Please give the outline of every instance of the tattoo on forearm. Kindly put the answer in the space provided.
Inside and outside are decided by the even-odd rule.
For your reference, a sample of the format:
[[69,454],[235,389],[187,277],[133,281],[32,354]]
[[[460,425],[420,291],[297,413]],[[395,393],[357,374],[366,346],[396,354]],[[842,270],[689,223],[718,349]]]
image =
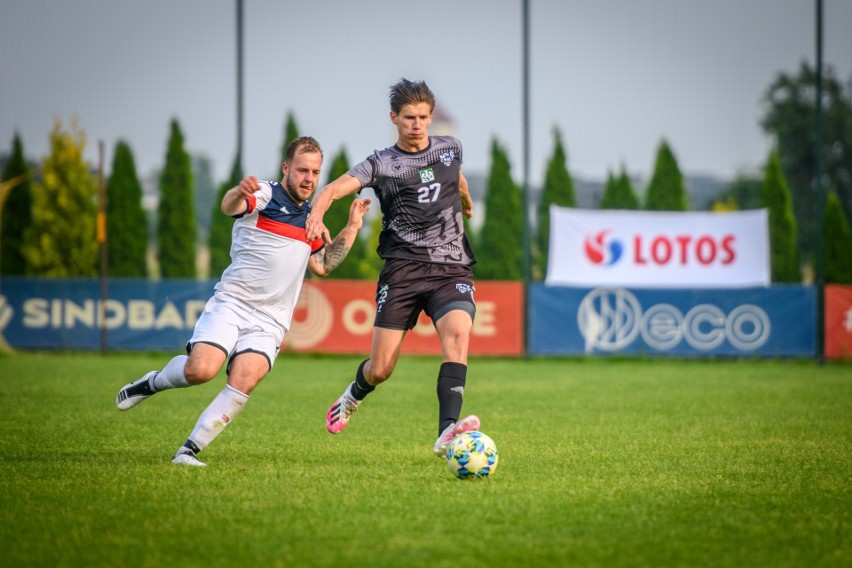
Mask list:
[[336,269],[342,262],[348,253],[351,247],[346,246],[344,238],[338,237],[329,245],[323,249],[324,254],[321,260],[326,270],[330,272]]

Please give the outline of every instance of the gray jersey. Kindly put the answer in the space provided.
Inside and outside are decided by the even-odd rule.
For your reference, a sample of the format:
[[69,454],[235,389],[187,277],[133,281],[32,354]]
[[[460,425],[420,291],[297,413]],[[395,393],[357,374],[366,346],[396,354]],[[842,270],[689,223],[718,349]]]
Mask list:
[[417,153],[406,152],[395,146],[378,151],[350,169],[348,173],[360,181],[362,187],[372,187],[380,203],[383,219],[377,252],[382,259],[399,258],[442,264],[473,265],[475,259],[464,230],[459,189],[459,180],[462,158],[461,142],[452,136],[429,136],[429,147]]

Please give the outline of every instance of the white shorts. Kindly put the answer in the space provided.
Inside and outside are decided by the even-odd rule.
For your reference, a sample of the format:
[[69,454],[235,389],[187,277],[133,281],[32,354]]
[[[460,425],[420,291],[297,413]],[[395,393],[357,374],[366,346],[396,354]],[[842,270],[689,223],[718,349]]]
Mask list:
[[228,357],[228,371],[234,357],[242,353],[252,352],[264,355],[267,359],[271,370],[285,335],[285,329],[267,314],[231,296],[217,292],[207,303],[195,326],[193,335],[187,345],[187,351],[191,351],[193,345],[197,343],[205,343],[220,348]]

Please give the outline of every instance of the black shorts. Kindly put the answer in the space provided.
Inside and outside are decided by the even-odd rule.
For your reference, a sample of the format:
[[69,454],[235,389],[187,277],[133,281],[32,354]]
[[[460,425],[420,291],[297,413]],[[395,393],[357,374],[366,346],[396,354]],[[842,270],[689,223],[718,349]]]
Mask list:
[[377,308],[374,326],[388,329],[409,330],[415,326],[422,310],[435,322],[449,311],[458,309],[468,312],[473,320],[475,313],[474,289],[472,269],[468,266],[458,265],[436,264],[403,259],[389,259],[385,264],[378,278],[376,293]]

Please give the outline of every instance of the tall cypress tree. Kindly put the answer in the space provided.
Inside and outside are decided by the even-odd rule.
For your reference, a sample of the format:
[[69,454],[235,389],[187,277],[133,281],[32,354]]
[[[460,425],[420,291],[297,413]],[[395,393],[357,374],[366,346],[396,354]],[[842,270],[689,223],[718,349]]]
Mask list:
[[[791,193],[797,228],[800,254],[805,258],[813,255],[818,230],[817,215],[822,213],[814,210],[814,183],[817,164],[814,151],[816,142],[814,125],[816,114],[816,69],[806,61],[802,61],[796,73],[780,72],[767,89],[763,100],[765,112],[760,123],[766,133],[772,137]],[[848,218],[852,218],[852,77],[840,78],[830,64],[822,70],[821,173],[822,186],[836,192]]]
[[98,247],[96,236],[96,184],[87,164],[84,160],[85,134],[72,124],[71,131],[64,131],[58,120],[50,136],[51,152],[44,160],[42,166],[42,181],[33,183],[32,194],[32,222],[25,231],[23,253],[26,260],[28,275],[62,278],[81,276],[92,276],[97,275]]
[[[383,224],[383,216],[380,214],[375,216],[373,220],[369,222],[369,231],[367,235],[367,254],[364,261],[365,271],[364,278],[375,280],[383,265],[383,262],[376,252],[378,248],[379,240]],[[378,207],[374,199],[372,206]]]
[[767,162],[764,172],[764,179],[761,191],[761,206],[768,208],[769,220],[769,231],[771,274],[772,283],[801,282],[801,270],[799,264],[797,241],[797,230],[790,192],[780,164],[780,160],[776,151],[772,151]]
[[0,233],[0,275],[26,275],[26,261],[22,250],[26,228],[32,223],[33,213],[31,208],[30,169],[26,162],[20,137],[16,131],[13,140],[12,154],[3,172],[2,181],[7,182],[14,180],[15,185],[7,189],[8,193],[2,211],[2,233]]
[[282,165],[286,160],[287,148],[291,142],[300,136],[298,127],[292,111],[288,111],[285,122],[283,137],[283,142],[280,151],[280,160],[277,166],[277,173],[269,179],[273,180],[280,180],[282,172]]
[[240,156],[237,154],[232,165],[229,178],[219,186],[212,208],[208,245],[210,257],[210,263],[209,274],[211,278],[218,278],[230,262],[230,251],[233,223],[233,219],[223,213],[220,208],[221,202],[226,192],[239,184],[243,176]]
[[474,267],[476,278],[484,280],[519,280],[523,279],[522,268],[522,254],[527,254],[523,249],[522,237],[522,216],[525,212],[525,206],[522,202],[520,188],[512,179],[507,152],[493,139],[492,144],[492,164],[487,181],[485,201],[485,219],[477,243],[478,249],[476,253],[478,262]]
[[[328,278],[351,279],[369,278],[373,276],[369,271],[369,267],[365,265],[365,260],[368,255],[367,245],[359,232],[347,257],[336,270],[331,273]],[[349,209],[355,197],[354,195],[340,200],[329,209],[324,218],[324,222],[328,228],[332,238],[348,223]],[[332,162],[329,171],[327,184],[349,171],[349,164],[345,149],[341,149]]]
[[617,177],[609,171],[600,207],[602,209],[616,209],[635,210],[639,208],[638,199],[633,188],[633,185],[623,165]]
[[170,136],[167,149],[165,166],[160,175],[160,201],[158,209],[158,257],[160,268],[160,275],[164,278],[192,278],[196,276],[196,225],[193,195],[193,182],[190,156],[184,148],[184,137],[177,120],[173,119],[170,126]]
[[656,158],[654,172],[646,193],[646,209],[661,211],[687,211],[687,201],[684,181],[675,157],[665,139],[659,146]]
[[823,225],[824,233],[825,283],[852,284],[852,233],[839,198],[834,192],[828,192]]
[[108,272],[111,277],[136,277],[143,278],[147,275],[146,264],[146,254],[148,239],[148,230],[145,213],[142,204],[142,188],[136,172],[135,162],[130,146],[123,139],[116,144],[113,160],[112,170],[106,186],[107,204],[107,234]]
[[211,218],[212,207],[218,188],[214,180],[213,163],[209,157],[204,155],[191,156],[192,169],[194,186],[193,195],[195,205],[197,234],[200,244],[205,243],[209,238],[209,229]]
[[576,204],[574,184],[567,167],[567,159],[560,132],[554,129],[554,136],[555,140],[553,153],[548,163],[541,197],[538,209],[538,218],[534,267],[535,271],[534,276],[536,280],[542,280],[547,271],[547,265],[549,250],[549,236],[550,232],[549,217],[549,209],[551,204],[565,207],[574,207]]

